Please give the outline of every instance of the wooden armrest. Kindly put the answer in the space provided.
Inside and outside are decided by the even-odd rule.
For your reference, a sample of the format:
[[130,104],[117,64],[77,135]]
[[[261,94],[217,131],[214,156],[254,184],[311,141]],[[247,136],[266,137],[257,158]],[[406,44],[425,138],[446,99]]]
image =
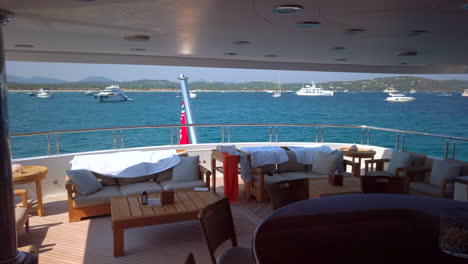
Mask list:
[[343,159],[345,173],[346,171],[346,167],[347,165],[351,166],[351,171],[353,175],[353,176],[358,177],[359,175],[359,164],[350,160]]
[[16,189],[18,190],[14,190],[14,196],[21,196],[22,203],[24,208],[28,208],[28,204],[27,191],[26,189]]
[[[211,171],[203,166],[201,165],[199,165],[199,169],[202,177],[202,179],[205,178],[205,184],[206,182],[208,188],[210,188],[210,181]],[[203,176],[204,174],[204,177]]]
[[375,159],[371,160],[366,160],[364,161],[365,165],[365,174],[370,171],[370,166],[371,164],[373,168],[373,164],[375,164],[376,171],[383,171],[384,165],[385,163],[390,161],[390,159]]
[[447,195],[446,191],[448,183],[449,184],[453,184],[455,181],[455,179],[453,178],[449,179],[445,179],[441,180],[441,197],[448,198]]

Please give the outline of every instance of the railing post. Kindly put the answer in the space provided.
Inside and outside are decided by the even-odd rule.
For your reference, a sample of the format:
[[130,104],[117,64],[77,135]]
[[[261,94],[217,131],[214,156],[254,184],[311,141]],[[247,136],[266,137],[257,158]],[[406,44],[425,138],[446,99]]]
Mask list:
[[269,143],[273,142],[272,141],[272,126],[269,126]]
[[170,134],[171,132],[170,137],[170,144],[173,145],[174,141],[174,132],[173,134],[174,130],[173,132],[173,127],[170,128]]
[[55,137],[56,153],[57,157],[60,153],[59,150],[60,149],[59,144],[59,138],[58,133],[55,133]]
[[361,128],[361,145],[365,144],[364,143],[364,128]]
[[116,133],[115,129],[112,130],[113,134],[113,149],[116,150]]
[[315,135],[316,134],[315,138],[315,142],[318,143],[318,129],[320,128],[316,127],[315,128],[315,133],[316,131]]
[[452,143],[452,160],[455,160],[456,144],[456,140],[453,140]]
[[402,134],[402,138],[401,149],[402,152],[404,150],[405,140],[405,134]]
[[321,128],[321,143],[324,143],[324,128]]
[[371,138],[371,131],[372,130],[368,129],[367,144],[369,146],[370,146]]
[[124,149],[124,133],[122,129],[120,131],[120,141],[121,149]]
[[51,154],[50,138],[50,134],[47,134],[47,155],[50,156]]
[[400,135],[398,131],[396,134],[396,140],[395,151],[398,151],[399,147],[399,143]]
[[445,144],[444,151],[445,149],[444,159],[447,159],[448,155],[449,144],[449,140],[447,139],[445,140]]
[[228,127],[228,143],[232,142],[231,141],[231,136],[230,127]]
[[224,143],[224,126],[221,126],[221,143]]
[[275,127],[275,141],[277,144],[278,140],[278,127]]

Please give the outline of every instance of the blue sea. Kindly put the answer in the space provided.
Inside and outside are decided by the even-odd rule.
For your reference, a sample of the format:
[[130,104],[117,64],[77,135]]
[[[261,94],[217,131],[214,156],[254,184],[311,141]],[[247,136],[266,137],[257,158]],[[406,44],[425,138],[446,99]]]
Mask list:
[[[258,92],[199,92],[197,98],[191,101],[196,123],[201,124],[250,124],[254,123],[323,124],[365,125],[463,137],[468,138],[468,98],[462,96],[458,93],[444,97],[437,93],[415,93],[415,102],[405,103],[390,103],[383,101],[388,95],[383,93],[337,93],[332,97],[303,97],[290,93],[278,98],[272,98],[271,94]],[[127,126],[175,125],[180,123],[181,98],[177,98],[175,92],[132,92],[126,94],[135,101],[111,103],[99,103],[91,96],[87,96],[82,92],[56,92],[53,99],[42,99],[29,96],[25,93],[9,93],[8,98],[10,121],[10,134],[94,128],[101,128]],[[113,149],[113,131],[92,132],[63,134],[59,136],[59,154],[108,149]],[[171,143],[171,131],[168,127],[157,129],[137,129],[124,131],[124,148],[158,145],[166,145]],[[11,139],[13,157],[17,158],[47,155],[47,136],[16,137]],[[404,149],[440,157],[444,155],[444,139],[412,135],[406,135]],[[231,127],[231,142],[269,141],[269,127]],[[278,141],[299,142],[315,142],[315,127],[278,127]],[[325,128],[324,132],[325,142],[336,142],[361,143],[361,130],[348,128]],[[395,148],[396,134],[392,132],[371,131],[371,144],[387,147]],[[221,129],[217,127],[198,128],[199,143],[214,143],[221,142]],[[468,142],[456,141],[456,159],[468,161]],[[55,137],[51,136],[51,153],[55,155]],[[117,142],[119,147],[120,139],[117,133]],[[177,142],[176,131],[173,140]]]

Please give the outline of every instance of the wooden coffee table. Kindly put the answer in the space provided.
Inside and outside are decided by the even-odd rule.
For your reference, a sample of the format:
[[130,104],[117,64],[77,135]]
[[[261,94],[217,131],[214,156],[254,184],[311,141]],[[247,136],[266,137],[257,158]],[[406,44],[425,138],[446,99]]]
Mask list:
[[344,177],[343,182],[343,186],[334,186],[329,184],[327,179],[309,179],[309,198],[316,198],[320,197],[333,195],[350,194],[362,193],[360,179],[356,177]]
[[[124,256],[124,230],[130,228],[140,227],[185,221],[196,220],[198,216],[199,211],[215,201],[219,200],[212,192],[176,191],[174,204],[168,205],[151,207],[147,205],[142,205],[137,195],[111,198],[111,211],[114,247],[114,256]],[[149,198],[156,198],[159,194],[149,194]]]

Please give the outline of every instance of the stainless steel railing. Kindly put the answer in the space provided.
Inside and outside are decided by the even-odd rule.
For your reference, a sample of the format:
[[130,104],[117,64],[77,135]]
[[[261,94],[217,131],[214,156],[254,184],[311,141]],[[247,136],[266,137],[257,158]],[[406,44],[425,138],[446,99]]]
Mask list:
[[117,149],[117,139],[119,136],[120,144],[120,149],[124,149],[124,131],[128,130],[143,129],[166,128],[170,128],[170,144],[174,146],[174,128],[178,136],[181,127],[220,127],[221,133],[221,143],[231,143],[231,127],[269,127],[269,142],[278,142],[278,127],[315,127],[315,142],[325,142],[325,128],[352,128],[361,129],[361,144],[371,145],[371,130],[392,132],[396,134],[396,139],[395,150],[404,150],[405,146],[405,135],[417,135],[445,139],[444,152],[444,159],[448,158],[455,159],[456,147],[457,141],[464,141],[468,142],[468,138],[412,131],[395,129],[361,125],[347,125],[325,124],[195,124],[193,125],[165,125],[143,126],[128,126],[122,127],[100,128],[81,129],[57,131],[39,132],[25,133],[10,135],[11,138],[45,135],[47,138],[47,155],[51,157],[51,146],[50,137],[55,136],[55,155],[60,155],[60,144],[59,135],[63,134],[78,133],[101,131],[112,131],[113,139],[113,149]]

